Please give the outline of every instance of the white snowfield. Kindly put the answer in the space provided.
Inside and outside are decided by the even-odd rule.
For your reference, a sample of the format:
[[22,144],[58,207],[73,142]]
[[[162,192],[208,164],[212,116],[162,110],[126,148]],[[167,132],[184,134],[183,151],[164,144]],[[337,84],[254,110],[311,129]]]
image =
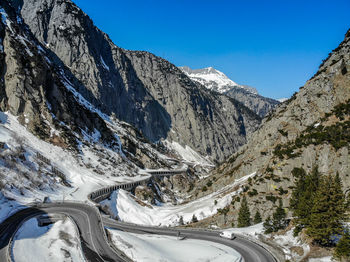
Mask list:
[[253,173],[235,181],[233,184],[227,186],[216,192],[186,204],[179,205],[175,205],[168,203],[157,206],[153,205],[142,205],[135,201],[129,192],[122,190],[118,190],[113,193],[110,200],[106,200],[100,203],[105,206],[107,206],[112,213],[113,217],[117,217],[122,221],[143,225],[162,226],[175,226],[179,224],[180,217],[182,216],[185,224],[192,220],[192,216],[195,215],[200,220],[213,215],[217,213],[217,209],[225,207],[230,204],[234,195],[238,194],[241,190],[240,188],[235,191],[231,191],[234,187],[245,181],[250,177],[251,177],[257,174]]
[[258,234],[262,234],[264,230],[263,225],[263,223],[258,223],[260,224],[253,225],[249,227],[239,228],[231,228],[223,230],[223,232],[232,233],[236,234],[245,235],[253,237],[257,236]]
[[224,93],[230,90],[231,88],[236,87],[244,89],[249,92],[254,94],[258,94],[255,88],[250,87],[242,85],[240,85],[233,81],[229,78],[222,72],[212,67],[209,67],[201,69],[197,69],[193,70],[186,67],[180,67],[186,75],[190,77],[193,80],[200,83],[209,89],[214,90],[220,93]]
[[147,235],[128,233],[117,230],[108,229],[108,231],[112,236],[113,243],[129,257],[134,261],[151,262],[186,262],[190,261],[197,262],[204,261],[217,262],[231,262],[240,261],[241,255],[233,249],[224,245],[201,240],[193,240],[191,239],[179,240],[175,237],[154,235]]
[[[297,254],[291,251],[291,247],[296,246],[298,246],[302,248],[304,252],[304,254],[306,254],[310,251],[310,247],[307,243],[303,243],[300,239],[301,238],[295,237],[293,235],[293,229],[292,229],[288,231],[283,235],[277,235],[273,236],[273,241],[275,242],[282,248],[286,258],[290,260],[296,257],[299,258]],[[317,258],[320,260],[308,260],[311,261],[315,261],[313,262],[320,261],[328,261],[327,258]]]
[[307,261],[310,262],[334,262],[334,261],[331,256],[327,256],[329,257],[317,258],[311,258]]
[[194,72],[188,73],[186,72],[187,75],[195,80],[204,84],[205,83],[210,85],[211,82],[216,83],[218,87],[217,91],[221,93],[223,93],[227,91],[233,86],[239,86],[239,85],[230,79],[223,73],[211,67],[210,67],[199,70],[194,70]]
[[276,100],[279,101],[281,103],[282,103],[288,100],[288,98],[280,98]]
[[[80,147],[82,154],[78,157],[71,152],[43,141],[31,134],[11,114],[0,112],[0,141],[6,144],[1,154],[11,154],[18,148],[23,147],[25,157],[24,161],[15,161],[15,170],[7,165],[4,159],[0,159],[0,173],[5,174],[6,182],[0,194],[0,222],[20,208],[24,208],[27,203],[35,201],[41,201],[47,196],[53,200],[60,200],[64,198],[70,200],[86,201],[89,192],[114,184],[129,182],[142,179],[146,175],[136,169],[132,171],[136,173],[130,174],[130,166],[122,158],[119,153],[93,143],[94,147],[87,147],[81,143]],[[68,220],[64,222],[60,221],[46,227],[38,227],[36,219],[31,219],[24,223],[17,233],[15,238],[13,251],[16,261],[83,261],[79,240],[72,222]],[[111,206],[117,215],[128,216],[142,216],[146,222],[155,218],[158,214],[149,215],[150,210],[136,210],[139,206],[126,191],[114,192]],[[228,254],[217,247],[213,247],[213,251],[205,254],[208,244],[193,244],[189,241],[190,247],[186,250],[191,250],[195,246],[198,253],[203,255],[205,261],[214,258],[219,257],[224,258]],[[214,200],[208,197],[207,202],[201,203],[202,211],[196,215],[201,218],[215,212],[217,208],[225,206],[230,199],[221,199],[216,207],[212,207]],[[176,208],[170,206],[171,215],[166,215],[170,210],[166,207],[157,206],[164,216],[167,224],[177,224],[179,217],[172,212],[176,212]],[[53,167],[57,168],[62,171],[71,187],[64,186],[58,177],[47,175]],[[107,161],[99,158],[102,150],[106,157],[115,159],[118,163],[117,168],[104,168],[100,161]],[[85,139],[95,142],[99,135],[97,131],[92,134],[85,134]],[[189,204],[183,211],[189,213],[183,218],[188,222],[192,216],[192,208]],[[37,151],[49,160],[51,164],[47,164],[37,159]],[[129,201],[131,210],[121,208],[117,209],[119,204],[123,207]],[[99,174],[94,171],[99,168],[104,170],[103,174]],[[166,251],[170,257],[174,255],[171,251]],[[155,220],[153,224],[160,224],[160,220]],[[153,257],[153,252],[149,252],[148,256]],[[29,176],[23,176],[22,172],[26,172]],[[174,248],[173,252],[183,246]],[[53,135],[58,131],[52,130]],[[231,253],[235,250],[228,248]]]
[[182,158],[184,161],[189,163],[195,166],[196,165],[200,165],[206,167],[214,167],[213,163],[207,158],[204,157],[199,154],[190,147],[186,145],[184,146],[183,146],[178,143],[174,141],[171,142],[165,139],[164,144],[164,145],[178,153]]
[[79,236],[74,224],[71,220],[67,218],[63,221],[59,221],[51,225],[42,227],[38,226],[36,218],[32,218],[24,223],[20,229],[16,233],[13,244],[13,248],[14,260],[17,262],[26,262],[30,261],[41,262],[50,262],[54,261],[69,262],[81,262],[85,261],[81,248]]
[[[0,142],[5,143],[5,149],[0,150],[0,185],[3,186],[0,193],[0,222],[18,208],[34,201],[42,201],[46,196],[53,200],[70,200],[87,201],[87,195],[93,191],[110,185],[128,182],[143,179],[144,175],[138,173],[138,169],[132,166],[129,162],[124,160],[121,154],[101,145],[102,144],[92,142],[89,147],[83,144],[79,146],[82,153],[77,155],[69,151],[41,140],[26,130],[17,120],[17,118],[8,113],[0,112]],[[53,167],[64,173],[65,179],[71,186],[65,186],[60,177],[52,174]],[[49,160],[50,164],[44,163],[37,158],[38,152]],[[85,134],[86,138],[94,142],[94,137],[99,136],[95,133],[91,134]],[[15,153],[22,150],[25,159],[21,160]],[[11,156],[12,160],[5,160]],[[53,133],[58,131],[52,130]]]
[[[263,223],[258,224],[247,227],[241,228],[229,228],[222,231],[228,233],[233,233],[236,235],[241,235],[250,237],[259,240],[259,235],[264,235],[270,239],[275,246],[279,246],[282,249],[286,259],[293,261],[299,261],[310,251],[310,247],[307,243],[303,243],[299,237],[294,237],[293,232],[294,228],[291,229],[284,234],[283,235],[279,234],[270,234],[268,235],[264,234],[264,230]],[[334,261],[331,256],[326,256],[328,257],[310,258],[306,261],[310,262],[329,262]],[[300,247],[304,250],[304,254],[305,255],[301,256],[293,251],[292,247]]]

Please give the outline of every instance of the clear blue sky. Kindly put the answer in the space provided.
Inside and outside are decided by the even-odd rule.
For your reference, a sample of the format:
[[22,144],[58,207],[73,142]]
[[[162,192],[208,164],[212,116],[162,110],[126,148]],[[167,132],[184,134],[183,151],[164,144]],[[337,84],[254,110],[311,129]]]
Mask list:
[[350,0],[209,0],[99,0],[72,0],[92,18],[97,26],[109,35],[116,45],[127,49],[149,51],[168,60],[178,66],[186,65],[192,68],[214,67],[228,75],[231,79],[240,84],[255,86],[262,95],[275,98],[288,97],[298,90],[316,71],[321,62],[343,39],[346,32],[350,26]]

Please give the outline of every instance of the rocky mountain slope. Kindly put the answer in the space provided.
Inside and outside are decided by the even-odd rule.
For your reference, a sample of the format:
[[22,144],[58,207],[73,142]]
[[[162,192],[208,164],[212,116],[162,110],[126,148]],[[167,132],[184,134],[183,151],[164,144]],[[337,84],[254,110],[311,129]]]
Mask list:
[[[12,114],[18,117],[19,121],[24,125],[34,134],[44,140],[48,140],[52,139],[53,143],[61,144],[62,147],[68,147],[73,146],[76,134],[82,136],[83,131],[89,134],[94,133],[96,129],[101,134],[101,140],[112,145],[117,145],[118,142],[113,133],[107,127],[104,121],[97,113],[93,112],[78,102],[70,90],[71,86],[69,81],[66,77],[63,69],[55,66],[46,56],[46,51],[42,47],[25,27],[21,19],[5,1],[2,5],[2,20],[0,24],[1,52],[0,60],[1,66],[1,71],[0,107],[1,111],[8,111]],[[52,136],[53,128],[62,131],[61,137]]]
[[90,18],[69,0],[23,0],[25,1],[13,1],[32,33],[49,51],[51,59],[69,68],[69,72],[77,91],[89,102],[108,115],[115,113],[116,117],[131,124],[141,131],[145,137],[154,142],[164,139],[177,142],[190,147],[201,154],[220,161],[237,150],[237,148],[246,142],[246,138],[258,127],[260,120],[258,116],[237,101],[219,94],[213,94],[200,85],[192,81],[175,66],[163,59],[147,52],[125,50],[116,46],[105,33],[96,28]]
[[[15,116],[20,124],[39,139],[50,143],[54,146],[58,146],[79,156],[84,153],[83,147],[89,147],[92,151],[96,144],[118,156],[119,160],[131,166],[131,173],[137,166],[152,168],[168,166],[166,158],[175,157],[164,148],[158,147],[152,144],[130,125],[109,117],[98,110],[87,101],[75,90],[74,79],[70,78],[70,74],[68,69],[57,64],[49,56],[49,51],[42,45],[35,38],[9,3],[5,1],[1,4],[0,37],[0,108],[2,116],[1,124],[6,126],[6,119]],[[106,157],[112,166],[113,158]],[[161,152],[168,155],[163,157]],[[104,150],[100,150],[102,155]]]
[[[293,168],[302,168],[309,173],[313,168],[317,168],[320,173],[334,175],[338,172],[343,182],[343,190],[348,193],[350,189],[350,121],[350,29],[346,35],[344,41],[324,60],[316,74],[296,93],[287,101],[278,106],[263,122],[261,128],[254,133],[247,144],[214,171],[212,175],[200,182],[194,195],[200,196],[209,192],[216,191],[240,177],[252,174],[245,185],[240,188],[240,194],[247,196],[252,215],[258,209],[263,216],[263,220],[270,215],[280,197],[283,201],[284,207],[288,208],[289,200],[294,183],[292,172]],[[235,224],[239,207],[238,199],[234,198],[229,209],[228,218],[229,216]],[[202,190],[205,185],[207,190]]]
[[230,79],[223,73],[211,67],[200,69],[196,69],[194,70],[186,66],[179,68],[194,81],[200,83],[210,90],[212,90],[228,96],[240,102],[257,114],[261,117],[263,117],[279,104],[279,102],[273,99],[264,97],[259,95],[257,90],[252,87],[244,85],[240,85],[236,83]]
[[[148,175],[141,169],[148,168],[179,169],[180,165],[176,154],[163,146],[151,143],[136,129],[130,125],[117,119],[113,115],[109,117],[91,104],[77,92],[76,80],[69,70],[50,56],[50,51],[36,39],[9,1],[1,2],[0,9],[0,222],[18,207],[34,201],[42,201],[46,196],[55,201],[64,199],[86,201],[88,194],[97,189],[122,182],[139,180]],[[159,201],[169,202],[178,200],[197,177],[188,172],[187,174],[179,174],[165,180],[153,179],[149,185],[154,191],[137,188],[135,194],[141,198],[151,194]]]

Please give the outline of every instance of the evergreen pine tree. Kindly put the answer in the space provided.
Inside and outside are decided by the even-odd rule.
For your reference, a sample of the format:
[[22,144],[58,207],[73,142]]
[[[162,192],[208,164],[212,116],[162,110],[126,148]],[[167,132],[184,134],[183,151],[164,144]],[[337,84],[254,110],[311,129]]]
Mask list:
[[350,228],[347,228],[344,232],[342,237],[337,244],[334,254],[334,258],[335,257],[340,260],[343,259],[347,260],[345,261],[350,261]]
[[349,211],[350,211],[350,194],[348,194],[347,199],[345,204],[345,208]]
[[179,223],[179,225],[184,225],[183,216],[180,216]]
[[341,215],[339,219],[343,221],[346,217],[347,206],[345,194],[343,192],[343,187],[341,179],[338,172],[337,172],[333,182],[333,192],[334,192],[333,196],[333,200],[337,205],[336,209],[338,210],[336,212],[340,213]]
[[314,199],[314,203],[312,209],[311,208],[310,222],[307,228],[307,234],[314,239],[315,242],[321,245],[326,246],[330,246],[334,245],[333,241],[331,240],[331,236],[337,234],[342,234],[342,222],[345,218],[345,214],[344,195],[341,188],[341,181],[338,175],[334,179],[330,175],[326,177],[322,177],[321,181]]
[[260,214],[259,210],[257,210],[254,217],[254,224],[257,224],[262,222],[262,218]]
[[286,228],[287,224],[286,217],[286,213],[283,207],[283,204],[281,199],[279,199],[279,204],[276,210],[273,215],[272,226],[273,224],[273,231],[276,232],[279,230]]
[[194,215],[196,214],[193,214],[192,219],[192,221],[190,222],[194,223],[198,222],[198,220],[196,216]]
[[342,188],[342,182],[339,175],[339,172],[336,172],[336,175],[334,179],[335,184],[339,187]]
[[238,216],[238,227],[246,227],[251,225],[250,213],[247,202],[245,195],[242,200],[241,205]]
[[286,215],[285,211],[283,207],[283,204],[281,199],[279,199],[279,204],[274,213],[273,214],[273,219],[269,216],[263,224],[264,228],[266,234],[279,231],[279,230],[287,228],[288,222],[286,219]]
[[226,225],[227,221],[227,215],[230,209],[230,206],[226,206],[225,208],[219,209],[221,208],[217,209],[218,214],[225,216],[224,217],[224,222]]
[[294,190],[293,188],[292,195],[290,201],[290,206],[294,213],[293,215],[298,218],[299,218],[299,211],[302,200],[304,197],[305,193],[307,190],[307,185],[306,178],[307,176],[303,168],[294,168],[292,171],[293,176],[296,178],[295,185]]
[[263,224],[264,229],[264,233],[267,234],[269,234],[273,232],[273,229],[271,217],[269,216],[265,221]]
[[294,168],[291,173],[292,173],[293,177],[295,177],[295,187],[293,191],[292,190],[292,195],[290,201],[290,207],[293,209],[297,209],[299,202],[299,201],[306,189],[306,173],[304,169],[302,168]]
[[310,210],[312,209],[314,202],[315,192],[317,191],[319,184],[319,177],[320,177],[317,166],[312,169],[311,174],[306,174],[303,168],[294,168],[292,171],[293,176],[296,177],[295,187],[292,193],[292,196],[290,202],[290,206],[293,212],[294,219],[296,226],[297,233],[303,228],[308,226],[310,222]]

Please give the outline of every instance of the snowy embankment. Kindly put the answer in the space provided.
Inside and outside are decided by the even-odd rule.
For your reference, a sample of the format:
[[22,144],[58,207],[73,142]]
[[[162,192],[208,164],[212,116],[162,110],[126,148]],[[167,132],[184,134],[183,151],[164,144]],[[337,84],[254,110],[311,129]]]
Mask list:
[[[279,250],[283,251],[284,257],[286,260],[295,261],[301,261],[305,257],[307,257],[310,251],[310,247],[307,243],[303,243],[300,238],[293,236],[293,232],[294,228],[290,228],[288,231],[270,234],[265,234],[264,231],[263,223],[260,223],[249,227],[241,228],[233,228],[225,229],[224,232],[233,233],[237,235],[246,236],[251,239],[255,239],[261,243],[261,237],[266,240],[264,245],[267,249],[271,251],[269,246],[274,248],[278,247]],[[304,261],[313,262],[329,262],[334,261],[331,256],[325,256],[327,257],[309,258]]]
[[326,256],[328,257],[318,258],[310,258],[308,262],[334,262],[334,261],[331,256]]
[[[109,185],[135,181],[144,178],[144,175],[138,174],[138,170],[122,159],[119,152],[114,151],[94,140],[94,134],[86,135],[85,139],[91,139],[91,144],[79,144],[79,154],[43,141],[27,131],[27,129],[18,122],[17,118],[8,113],[0,112],[0,156],[0,222],[17,208],[25,207],[25,204],[36,201],[42,201],[44,197],[48,197],[53,200],[60,200],[64,199],[73,200],[86,201],[88,194],[95,190]],[[38,153],[46,158],[47,162],[40,160],[37,155]],[[59,170],[64,176],[60,176],[54,173],[54,169]],[[58,131],[52,129],[53,137]]]
[[36,218],[32,218],[24,223],[15,235],[13,245],[13,254],[16,262],[26,262],[31,261],[40,262],[59,261],[80,262],[85,261],[81,248],[78,233],[74,224],[71,220],[67,218],[63,221],[59,221],[49,226],[39,227]]
[[232,233],[236,234],[245,235],[251,237],[255,237],[258,235],[263,233],[264,232],[263,223],[261,223],[247,227],[239,228],[233,228],[225,229],[224,232]]
[[232,200],[232,196],[237,195],[242,189],[233,190],[236,186],[250,178],[256,174],[252,173],[235,181],[234,183],[227,186],[218,191],[186,204],[177,205],[173,205],[169,203],[163,204],[159,206],[146,204],[136,200],[129,192],[122,190],[118,190],[113,193],[110,200],[101,201],[101,206],[106,206],[111,212],[113,217],[117,217],[122,221],[143,225],[162,226],[177,226],[181,216],[185,224],[192,220],[192,216],[195,215],[200,220],[213,215],[217,213],[217,209],[225,207],[230,204]]
[[113,243],[130,258],[134,261],[152,262],[157,261],[168,262],[172,261],[176,262],[199,261],[222,262],[230,261],[231,262],[240,261],[241,255],[233,249],[224,245],[201,240],[193,240],[191,239],[179,240],[175,237],[154,235],[145,235],[122,232],[123,231],[107,229],[110,234],[111,234]]

